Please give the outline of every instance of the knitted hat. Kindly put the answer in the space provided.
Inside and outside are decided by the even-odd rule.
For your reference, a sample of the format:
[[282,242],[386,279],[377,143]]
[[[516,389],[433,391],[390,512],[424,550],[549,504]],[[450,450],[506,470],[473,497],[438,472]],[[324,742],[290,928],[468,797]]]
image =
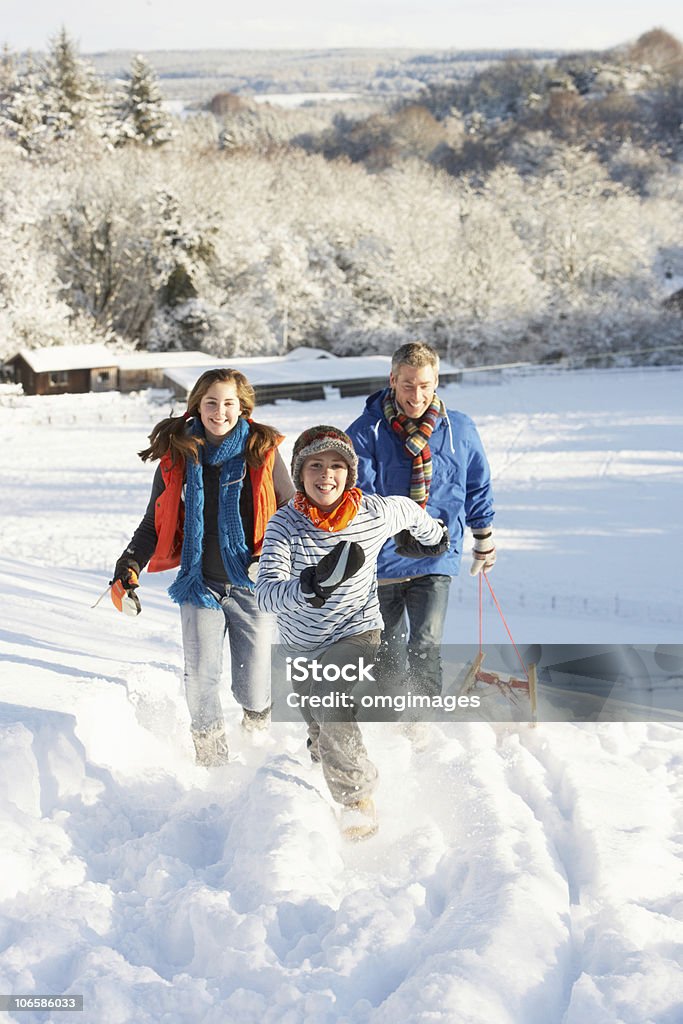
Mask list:
[[334,451],[347,462],[349,469],[345,490],[356,486],[358,459],[353,447],[353,443],[346,433],[335,427],[327,425],[320,425],[305,430],[297,439],[293,448],[291,471],[292,479],[296,488],[300,491],[304,490],[300,472],[307,457],[327,451]]

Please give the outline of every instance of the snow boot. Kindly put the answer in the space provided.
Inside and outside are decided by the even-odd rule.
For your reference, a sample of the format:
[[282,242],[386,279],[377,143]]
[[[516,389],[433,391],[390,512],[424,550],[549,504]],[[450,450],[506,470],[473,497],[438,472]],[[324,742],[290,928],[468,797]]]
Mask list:
[[191,730],[196,753],[195,761],[197,765],[207,767],[222,766],[229,763],[229,754],[227,740],[223,723],[217,723],[205,730]]
[[260,713],[243,707],[243,717],[241,723],[242,729],[246,732],[254,732],[267,730],[270,726],[271,722],[271,713],[272,705],[270,705]]
[[371,797],[366,797],[354,803],[346,805],[342,808],[341,817],[341,828],[343,837],[350,841],[356,842],[372,837],[378,830],[378,826],[374,801]]

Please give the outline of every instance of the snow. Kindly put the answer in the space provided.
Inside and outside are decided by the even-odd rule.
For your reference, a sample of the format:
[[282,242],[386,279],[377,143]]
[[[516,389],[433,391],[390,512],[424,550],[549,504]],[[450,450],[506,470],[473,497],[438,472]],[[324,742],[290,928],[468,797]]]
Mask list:
[[[344,844],[319,769],[307,762],[302,725],[275,723],[268,735],[241,735],[238,707],[225,699],[232,763],[210,771],[194,766],[180,676],[181,646],[177,610],[164,593],[171,576],[142,576],[143,615],[133,620],[117,615],[107,598],[91,609],[145,506],[153,469],[135,456],[165,409],[162,392],[0,399],[3,446],[0,728],[0,993],[83,993],[84,1013],[15,1013],[8,1020],[200,1024],[413,1024],[677,1024],[683,1017],[680,958],[683,929],[681,867],[683,745],[680,726],[650,722],[518,725],[433,725],[433,744],[421,755],[389,724],[362,727],[380,771],[378,836],[358,846]],[[681,634],[683,423],[677,370],[504,375],[498,385],[444,387],[446,403],[470,413],[480,427],[495,474],[499,560],[490,577],[518,643],[676,644]],[[285,455],[299,431],[319,421],[346,426],[362,409],[362,398],[263,407],[258,416],[286,431]],[[476,584],[464,575],[453,583],[446,634],[454,643],[476,640]],[[493,639],[501,628],[491,614],[486,620]]]

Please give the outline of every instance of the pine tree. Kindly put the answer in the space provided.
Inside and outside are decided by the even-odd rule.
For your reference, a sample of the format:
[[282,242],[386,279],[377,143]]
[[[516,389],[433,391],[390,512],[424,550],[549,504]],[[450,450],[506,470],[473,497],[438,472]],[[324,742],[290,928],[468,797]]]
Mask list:
[[0,55],[0,103],[3,102],[13,87],[17,77],[17,65],[16,56],[10,49],[7,43],[4,43]]
[[173,135],[171,119],[163,108],[162,96],[155,71],[142,56],[133,57],[130,71],[125,83],[117,111],[118,122],[117,133],[121,141],[133,140],[149,146],[158,146],[170,140]]
[[0,131],[13,142],[29,153],[40,151],[46,139],[46,109],[44,95],[44,76],[30,55],[22,72],[18,71],[13,55],[6,50],[3,54],[0,75]]
[[66,138],[76,131],[102,137],[106,134],[105,119],[106,97],[93,67],[79,57],[77,46],[63,27],[51,42],[45,69],[45,98],[47,129],[53,138]]

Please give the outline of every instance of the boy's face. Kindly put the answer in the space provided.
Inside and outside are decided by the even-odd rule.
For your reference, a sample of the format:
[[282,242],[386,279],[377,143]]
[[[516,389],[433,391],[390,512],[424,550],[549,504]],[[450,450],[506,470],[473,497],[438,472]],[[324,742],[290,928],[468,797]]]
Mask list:
[[334,451],[325,451],[305,458],[301,472],[301,479],[305,493],[311,503],[324,510],[331,510],[342,500],[349,472],[349,467],[345,460]]
[[390,376],[390,383],[395,393],[397,404],[401,412],[413,419],[418,419],[424,415],[433,400],[438,383],[438,376],[434,367],[427,365],[419,368],[401,364],[396,375],[392,372]]

